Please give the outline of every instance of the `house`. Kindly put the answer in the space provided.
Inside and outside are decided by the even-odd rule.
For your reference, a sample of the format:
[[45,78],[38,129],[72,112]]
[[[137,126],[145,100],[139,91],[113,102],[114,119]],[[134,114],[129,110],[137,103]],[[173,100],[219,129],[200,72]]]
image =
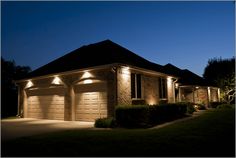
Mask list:
[[165,71],[170,74],[174,76],[178,76],[179,78],[175,85],[175,93],[176,101],[179,102],[190,102],[203,104],[209,107],[209,103],[211,102],[215,102],[220,101],[220,89],[213,84],[211,82],[207,81],[201,77],[186,69],[182,70],[175,66],[169,63],[169,64],[164,65]]
[[[172,103],[180,100],[176,96],[176,91],[175,87],[179,77],[171,71],[167,71],[167,66],[162,66],[151,62],[143,58],[115,43],[109,40],[106,40],[101,42],[84,46],[69,53],[31,72],[24,78],[16,81],[18,88],[18,115],[27,118],[53,119],[71,121],[93,121],[97,118],[106,117],[110,117],[114,115],[114,110],[116,105],[129,104],[139,104],[143,103],[151,105],[158,104],[162,101]],[[181,87],[179,94],[184,94]]]

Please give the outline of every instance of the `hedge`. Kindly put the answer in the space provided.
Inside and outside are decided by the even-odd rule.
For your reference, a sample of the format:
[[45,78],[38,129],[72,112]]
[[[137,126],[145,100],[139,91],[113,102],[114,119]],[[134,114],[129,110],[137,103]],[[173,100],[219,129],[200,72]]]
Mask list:
[[127,105],[117,106],[115,112],[115,119],[118,125],[123,127],[132,128],[143,127],[147,127],[165,122],[179,118],[184,117],[187,112],[187,108],[188,104],[186,103],[177,103],[175,104],[171,104],[155,105],[151,106],[145,105]]
[[142,127],[147,127],[149,123],[149,106],[145,105],[124,105],[120,106],[117,106],[115,112],[115,117],[116,121],[119,126],[131,128]]
[[210,102],[210,107],[213,108],[218,108],[216,107],[222,104],[226,104],[226,102]]

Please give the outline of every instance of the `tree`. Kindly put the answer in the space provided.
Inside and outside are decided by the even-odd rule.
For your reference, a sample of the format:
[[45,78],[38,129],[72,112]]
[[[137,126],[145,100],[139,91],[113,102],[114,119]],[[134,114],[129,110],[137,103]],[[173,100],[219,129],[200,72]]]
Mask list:
[[214,58],[209,60],[207,65],[204,71],[203,77],[207,80],[212,82],[215,85],[221,89],[221,95],[223,100],[228,102],[229,103],[230,103],[235,100],[235,57],[233,57],[229,59]]
[[2,118],[11,116],[15,116],[17,113],[17,97],[17,88],[14,82],[15,79],[18,79],[23,77],[32,70],[27,66],[16,66],[15,62],[13,61],[8,61],[4,60],[1,56],[1,116]]

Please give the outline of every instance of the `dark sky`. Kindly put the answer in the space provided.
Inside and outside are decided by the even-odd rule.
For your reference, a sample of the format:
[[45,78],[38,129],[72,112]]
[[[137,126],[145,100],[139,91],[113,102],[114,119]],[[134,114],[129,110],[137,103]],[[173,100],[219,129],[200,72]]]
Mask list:
[[169,2],[75,2],[42,2],[16,2],[4,1],[1,6],[1,48],[2,56],[8,60],[15,60],[16,64],[30,66],[33,70],[73,50],[85,45],[109,39],[117,43],[139,55],[153,62],[164,65],[164,64],[171,63],[183,69],[187,68],[197,74],[202,75],[208,59],[216,57],[229,58],[233,57],[235,52],[234,12],[235,12],[234,2]]

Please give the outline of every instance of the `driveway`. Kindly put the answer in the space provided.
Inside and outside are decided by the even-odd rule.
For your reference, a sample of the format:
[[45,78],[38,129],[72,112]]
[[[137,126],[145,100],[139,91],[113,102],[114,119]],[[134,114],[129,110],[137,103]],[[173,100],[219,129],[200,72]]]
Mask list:
[[36,135],[44,133],[55,132],[64,130],[79,129],[92,129],[94,125],[94,122],[87,122],[73,121],[69,121],[49,120],[35,119],[25,118],[21,118],[19,119],[7,119],[1,120],[1,138],[3,141],[17,138],[27,136]]

